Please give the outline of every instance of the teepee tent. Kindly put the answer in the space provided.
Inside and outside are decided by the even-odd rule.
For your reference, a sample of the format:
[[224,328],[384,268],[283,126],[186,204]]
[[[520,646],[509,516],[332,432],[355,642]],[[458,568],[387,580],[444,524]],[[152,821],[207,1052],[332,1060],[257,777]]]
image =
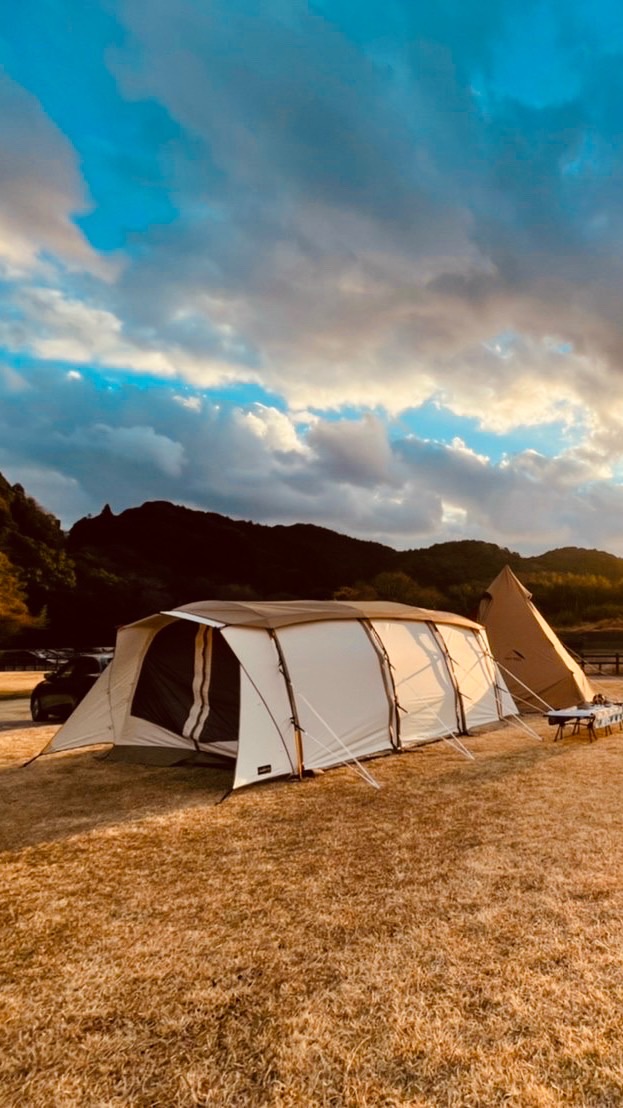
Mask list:
[[485,627],[493,655],[501,669],[513,696],[522,710],[535,711],[563,708],[592,699],[594,691],[580,666],[567,651],[547,622],[532,602],[530,594],[507,565],[493,581],[484,595],[478,610],[478,619]]
[[295,775],[459,734],[517,713],[515,705],[492,659],[484,631],[476,622],[455,615],[384,602],[212,602],[192,604],[142,620],[119,630],[113,661],[47,747],[45,753],[104,743],[113,743],[112,756],[154,764],[172,764],[225,757],[234,767],[234,789],[261,779]]

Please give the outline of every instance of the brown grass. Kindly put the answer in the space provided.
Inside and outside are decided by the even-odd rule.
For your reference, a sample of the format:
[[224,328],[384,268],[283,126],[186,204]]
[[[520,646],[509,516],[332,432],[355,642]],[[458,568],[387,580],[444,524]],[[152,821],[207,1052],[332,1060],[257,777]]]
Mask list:
[[477,759],[469,764],[443,745],[369,764],[383,788],[376,793],[343,768],[301,783],[272,783],[236,794],[215,807],[228,781],[211,770],[149,770],[97,761],[90,752],[49,758],[22,770],[20,760],[38,749],[54,729],[29,727],[0,733],[0,795],[5,852],[1,855],[0,1018],[0,1105],[75,1108],[381,1106],[385,1108],[611,1106],[623,1104],[623,823],[621,819],[623,735],[618,732],[589,745],[583,735],[555,745],[541,720],[542,745],[517,730],[501,729],[468,741]]
[[8,699],[23,698],[29,697],[32,690],[44,677],[44,672],[26,671],[20,672],[4,671],[0,671],[0,701]]

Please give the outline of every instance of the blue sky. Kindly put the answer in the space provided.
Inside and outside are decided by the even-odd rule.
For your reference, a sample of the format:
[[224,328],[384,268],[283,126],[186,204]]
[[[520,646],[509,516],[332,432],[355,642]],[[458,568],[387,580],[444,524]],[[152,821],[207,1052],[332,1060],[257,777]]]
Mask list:
[[0,471],[25,487],[68,525],[82,515],[159,498],[266,522],[310,521],[405,548],[462,537],[487,539],[526,553],[568,544],[622,553],[623,159],[623,13],[618,3],[444,0],[428,6],[402,2],[245,2],[25,0],[0,20]]

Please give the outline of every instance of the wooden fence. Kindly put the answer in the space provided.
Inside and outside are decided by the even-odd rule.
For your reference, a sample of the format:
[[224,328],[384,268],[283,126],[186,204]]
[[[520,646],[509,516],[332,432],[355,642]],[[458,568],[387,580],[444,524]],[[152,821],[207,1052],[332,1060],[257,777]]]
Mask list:
[[620,675],[622,671],[623,653],[617,652],[608,652],[593,651],[589,652],[575,652],[578,659],[583,669],[589,676],[595,672],[599,673]]

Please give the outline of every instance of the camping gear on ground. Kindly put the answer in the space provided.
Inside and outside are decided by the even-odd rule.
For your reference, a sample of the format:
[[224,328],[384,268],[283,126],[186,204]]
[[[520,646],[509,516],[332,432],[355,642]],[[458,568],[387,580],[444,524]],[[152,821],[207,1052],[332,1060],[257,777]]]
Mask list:
[[585,727],[591,743],[595,740],[597,730],[605,730],[606,734],[611,734],[614,725],[618,723],[619,731],[623,730],[623,704],[619,702],[613,702],[605,701],[604,697],[599,694],[594,698],[592,703],[586,702],[564,709],[550,711],[547,715],[549,725],[557,728],[554,738],[554,742],[561,740],[565,737],[565,727],[571,724],[571,734],[576,735]]
[[302,774],[384,753],[399,751],[444,737],[462,735],[516,713],[516,707],[492,657],[483,627],[461,616],[386,602],[208,602],[191,604],[138,621],[119,630],[114,660],[44,751],[51,752],[104,743],[113,743],[112,756],[156,764],[175,764],[225,757],[234,767],[234,788],[269,778]]
[[594,691],[580,665],[565,648],[553,630],[532,602],[530,594],[507,565],[498,575],[486,591],[478,609],[478,619],[485,627],[492,652],[521,711],[544,711],[562,708],[575,702],[592,700]]

